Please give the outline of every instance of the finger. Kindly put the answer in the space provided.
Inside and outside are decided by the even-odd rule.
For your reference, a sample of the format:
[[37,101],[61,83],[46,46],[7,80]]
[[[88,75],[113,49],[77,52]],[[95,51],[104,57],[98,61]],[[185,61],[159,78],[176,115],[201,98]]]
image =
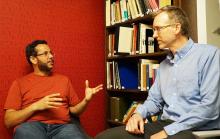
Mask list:
[[60,93],[56,93],[48,95],[49,98],[53,97],[57,97],[60,96]]
[[64,100],[61,98],[51,98],[50,97],[49,102],[59,102]]
[[132,125],[131,124],[131,120],[129,120],[126,125],[126,130],[131,133],[133,133],[133,131],[131,127]]
[[101,84],[97,86],[94,88],[97,90],[99,90],[103,89],[103,85]]
[[103,87],[103,84],[99,84],[99,85],[95,87],[97,88]]
[[140,132],[143,133],[144,133],[144,122],[142,121],[141,120],[139,125],[140,127]]
[[103,87],[104,86],[100,85],[94,88],[96,92],[99,91],[103,89]]
[[92,94],[95,94],[101,90],[102,89],[92,89]]
[[54,107],[59,106],[63,105],[63,103],[61,102],[48,102],[48,105],[51,106],[56,106]]
[[48,106],[48,108],[55,108],[56,109],[60,107],[56,106]]
[[87,79],[85,82],[85,87],[88,88],[89,88],[89,81]]
[[133,133],[140,134],[140,130],[139,129],[137,120],[134,118],[133,117],[131,123],[132,121],[132,130],[135,132]]
[[131,121],[131,127],[133,132],[136,133],[138,132],[137,124],[135,122],[133,118]]
[[130,124],[128,123],[127,122],[125,130],[129,132],[131,132],[130,128]]
[[128,124],[126,124],[125,129],[127,132],[128,130]]

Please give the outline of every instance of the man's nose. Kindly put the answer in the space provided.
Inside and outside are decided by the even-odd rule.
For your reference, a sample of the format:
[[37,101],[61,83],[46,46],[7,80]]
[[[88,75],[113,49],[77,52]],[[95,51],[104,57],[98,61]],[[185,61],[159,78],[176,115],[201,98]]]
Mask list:
[[153,38],[157,38],[158,37],[158,33],[155,29],[155,31],[153,31]]

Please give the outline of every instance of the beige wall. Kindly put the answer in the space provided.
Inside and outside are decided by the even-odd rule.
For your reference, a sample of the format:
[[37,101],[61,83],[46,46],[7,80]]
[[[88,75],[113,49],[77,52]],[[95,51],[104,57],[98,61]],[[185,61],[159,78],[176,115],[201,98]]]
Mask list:
[[207,27],[206,25],[207,29],[207,43],[215,45],[219,47],[220,47],[220,34],[214,33],[213,32],[219,28],[220,28],[220,18],[219,1],[217,0],[206,0],[206,11]]
[[218,34],[213,33],[216,29],[220,28],[220,13],[219,4],[219,0],[197,0],[197,18],[198,36],[198,42],[207,44],[206,43],[214,45],[219,47],[220,49],[220,35]]

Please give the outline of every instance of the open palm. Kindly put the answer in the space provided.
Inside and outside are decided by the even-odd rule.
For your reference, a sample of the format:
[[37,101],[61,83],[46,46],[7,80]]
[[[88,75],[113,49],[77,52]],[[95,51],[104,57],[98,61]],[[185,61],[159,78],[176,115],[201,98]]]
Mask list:
[[87,79],[85,82],[85,97],[87,101],[90,101],[94,95],[98,92],[103,89],[103,84],[99,84],[99,85],[93,88],[90,88],[89,86],[89,82]]

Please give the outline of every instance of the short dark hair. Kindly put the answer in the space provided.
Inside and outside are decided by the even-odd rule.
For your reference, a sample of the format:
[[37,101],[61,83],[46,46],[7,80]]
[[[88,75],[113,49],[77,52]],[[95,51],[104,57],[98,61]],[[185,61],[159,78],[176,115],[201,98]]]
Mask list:
[[177,22],[181,24],[181,34],[187,37],[191,36],[190,35],[190,30],[189,19],[187,15],[180,7],[172,6],[166,6],[161,8],[155,13],[154,17],[163,12],[167,13],[169,17],[170,20],[175,20],[173,21]]
[[27,45],[26,48],[26,58],[28,62],[28,63],[32,65],[31,61],[30,60],[31,55],[32,56],[36,56],[37,54],[36,50],[35,52],[35,47],[40,44],[47,44],[47,41],[43,40],[34,40],[34,41]]

